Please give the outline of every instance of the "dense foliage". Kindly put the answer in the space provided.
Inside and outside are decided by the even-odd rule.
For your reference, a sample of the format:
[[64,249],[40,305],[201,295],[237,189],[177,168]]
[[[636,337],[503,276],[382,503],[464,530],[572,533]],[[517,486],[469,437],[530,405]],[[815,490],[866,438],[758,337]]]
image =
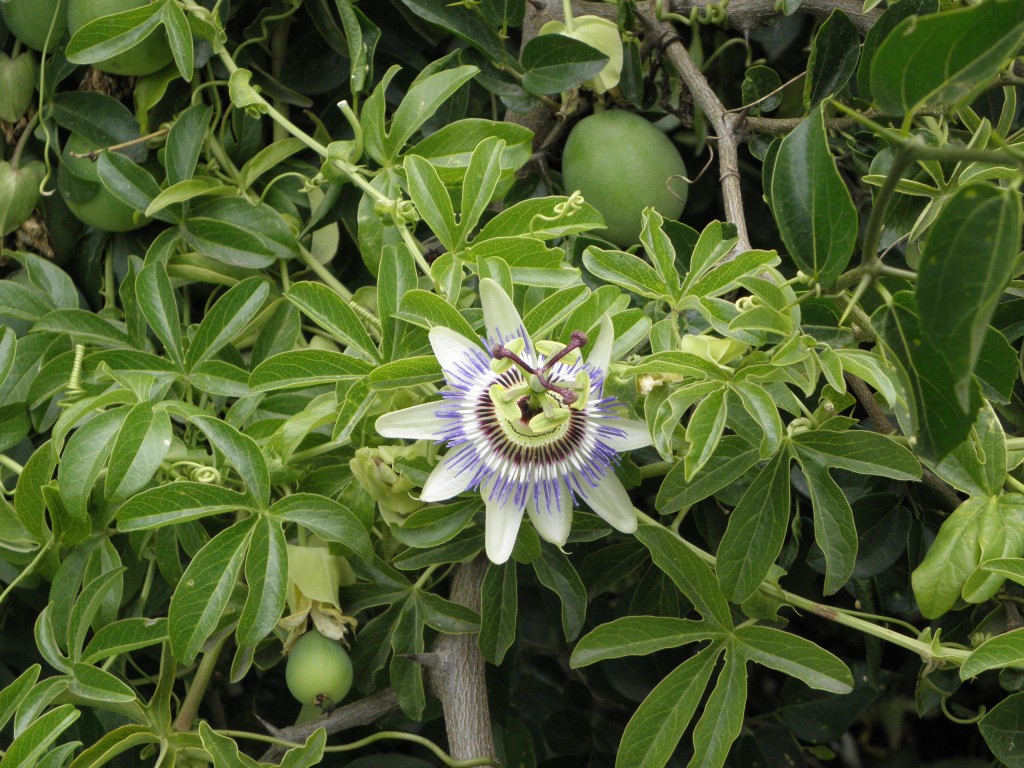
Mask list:
[[1021,217],[1024,1],[800,0],[557,2],[553,0],[0,0],[0,233],[4,245],[0,286],[0,768],[131,766],[462,766],[865,765],[1024,766],[1024,407]]

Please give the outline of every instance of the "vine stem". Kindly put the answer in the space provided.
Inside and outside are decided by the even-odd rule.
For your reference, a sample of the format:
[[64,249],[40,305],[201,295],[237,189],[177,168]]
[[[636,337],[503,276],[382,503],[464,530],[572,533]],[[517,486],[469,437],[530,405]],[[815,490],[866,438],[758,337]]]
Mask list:
[[174,721],[173,728],[178,731],[185,732],[191,730],[193,723],[198,712],[199,706],[207,691],[220,655],[230,635],[226,633],[210,650],[204,653],[177,716]]
[[0,604],[1,606],[9,595],[23,579],[30,575],[46,556],[55,541],[51,538],[41,547],[33,559],[7,586],[0,595]]
[[[441,760],[448,768],[473,768],[477,766],[493,766],[499,764],[491,758],[454,759],[430,740],[418,735],[402,731],[381,731],[356,741],[325,748],[324,753],[339,753],[357,750],[381,740],[396,740],[407,741],[425,747]],[[218,734],[229,737],[248,739],[287,748],[301,745],[301,744],[276,737],[247,731],[217,730]]]
[[[785,590],[765,580],[758,586],[758,591],[768,597],[793,608],[805,611],[868,635],[873,636],[920,655],[925,661],[949,662],[959,666],[971,655],[969,650],[929,643],[876,624],[838,608],[828,606]],[[642,512],[638,512],[638,518],[645,524],[663,528],[668,531],[704,562],[714,568],[717,563],[716,557],[688,541],[676,531],[669,528]]]
[[0,453],[0,465],[20,476],[24,470],[23,466],[5,454]]

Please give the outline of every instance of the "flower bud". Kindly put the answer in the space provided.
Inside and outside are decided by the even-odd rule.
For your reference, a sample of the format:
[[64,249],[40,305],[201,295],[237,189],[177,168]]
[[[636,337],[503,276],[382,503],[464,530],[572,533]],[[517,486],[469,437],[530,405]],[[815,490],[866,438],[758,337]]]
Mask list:
[[743,355],[750,345],[731,339],[721,339],[706,335],[685,335],[680,342],[680,351],[696,355],[704,359],[721,365],[725,365]]
[[358,449],[349,466],[358,484],[372,496],[377,503],[384,519],[390,524],[401,524],[403,518],[421,508],[425,504],[409,492],[418,490],[418,484],[394,469],[395,462],[401,459],[412,459],[425,456],[427,447],[424,443],[405,447],[385,446]]

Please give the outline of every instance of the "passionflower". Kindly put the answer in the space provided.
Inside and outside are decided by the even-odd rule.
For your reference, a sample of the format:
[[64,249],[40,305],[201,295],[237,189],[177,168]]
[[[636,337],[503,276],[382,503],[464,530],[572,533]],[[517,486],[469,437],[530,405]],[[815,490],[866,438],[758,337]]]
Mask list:
[[628,495],[613,471],[621,452],[651,444],[646,424],[621,417],[622,406],[615,398],[602,395],[614,334],[610,317],[603,317],[595,340],[578,331],[573,333],[569,344],[531,340],[511,300],[496,282],[485,278],[479,283],[487,341],[468,339],[447,327],[433,327],[428,337],[448,385],[442,399],[380,416],[375,429],[385,437],[434,440],[450,448],[421,488],[421,501],[441,501],[478,488],[486,506],[485,544],[488,557],[497,564],[510,557],[525,510],[540,536],[561,547],[570,533],[573,508],[584,502],[616,530],[631,534],[637,527],[637,517]]

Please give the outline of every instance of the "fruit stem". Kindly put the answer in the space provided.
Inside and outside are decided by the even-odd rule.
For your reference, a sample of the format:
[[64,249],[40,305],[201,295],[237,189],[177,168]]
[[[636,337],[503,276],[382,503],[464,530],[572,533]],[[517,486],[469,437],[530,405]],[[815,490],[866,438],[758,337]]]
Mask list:
[[574,31],[575,26],[573,13],[572,9],[571,0],[562,0],[564,21],[566,32],[570,34]]
[[21,156],[33,132],[36,125],[39,121],[40,112],[38,110],[28,121],[16,144],[12,155],[10,159],[10,163],[13,170],[18,170],[20,163]]

